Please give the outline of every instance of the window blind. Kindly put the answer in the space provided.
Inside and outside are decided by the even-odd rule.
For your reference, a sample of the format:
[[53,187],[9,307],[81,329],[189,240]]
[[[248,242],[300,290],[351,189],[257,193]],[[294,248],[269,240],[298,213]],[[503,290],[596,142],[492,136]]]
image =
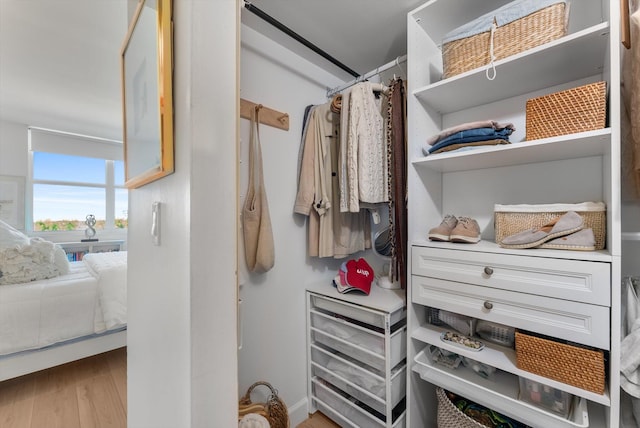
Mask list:
[[30,150],[35,151],[96,158],[112,160],[123,160],[124,156],[123,144],[118,141],[63,132],[33,127],[29,127],[29,138]]

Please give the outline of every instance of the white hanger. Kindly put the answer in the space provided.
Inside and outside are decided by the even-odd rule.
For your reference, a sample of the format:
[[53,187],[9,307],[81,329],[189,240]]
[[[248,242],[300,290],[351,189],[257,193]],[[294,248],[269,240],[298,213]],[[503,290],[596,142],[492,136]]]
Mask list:
[[372,90],[375,91],[382,92],[386,94],[388,92],[389,88],[383,84],[381,83],[370,83],[371,87]]

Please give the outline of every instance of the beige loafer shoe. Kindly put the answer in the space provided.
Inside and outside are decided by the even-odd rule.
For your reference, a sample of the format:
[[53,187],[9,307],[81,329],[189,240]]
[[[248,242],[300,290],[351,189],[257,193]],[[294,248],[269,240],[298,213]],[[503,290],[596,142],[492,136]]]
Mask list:
[[527,230],[505,237],[500,244],[501,247],[506,248],[524,249],[537,247],[548,241],[556,238],[574,233],[582,229],[584,225],[583,218],[574,211],[570,211],[555,219],[541,227]]
[[551,240],[542,244],[536,248],[555,249],[582,251],[592,251],[596,249],[594,231],[590,228],[586,228],[574,233]]

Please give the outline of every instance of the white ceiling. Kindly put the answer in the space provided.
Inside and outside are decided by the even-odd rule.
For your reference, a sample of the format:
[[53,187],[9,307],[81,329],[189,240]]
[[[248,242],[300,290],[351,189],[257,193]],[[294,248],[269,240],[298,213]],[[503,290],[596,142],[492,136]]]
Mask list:
[[[127,0],[0,0],[0,118],[30,125],[117,139],[121,138],[120,50],[127,26]],[[406,14],[424,0],[253,0],[253,4],[358,73],[364,74],[406,53]],[[274,39],[347,81],[352,77],[243,8],[242,19],[244,24]]]
[[120,47],[127,27],[127,0],[0,0],[0,118],[38,126],[111,138],[121,139]]

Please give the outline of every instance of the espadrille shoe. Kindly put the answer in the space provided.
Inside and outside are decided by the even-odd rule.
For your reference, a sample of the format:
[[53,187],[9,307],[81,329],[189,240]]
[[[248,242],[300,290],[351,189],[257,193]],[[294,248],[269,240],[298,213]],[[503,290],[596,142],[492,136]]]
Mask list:
[[524,249],[537,247],[553,239],[571,234],[583,229],[584,224],[583,219],[580,215],[573,211],[570,211],[565,214],[555,219],[541,227],[527,230],[505,237],[499,245],[504,248]]
[[459,217],[458,222],[456,226],[452,231],[450,237],[450,242],[467,243],[476,243],[480,241],[481,237],[480,229],[479,225],[475,219],[467,217]]
[[537,248],[570,250],[579,251],[592,251],[596,249],[594,231],[590,228],[586,228],[574,233],[554,239],[542,244]]
[[433,241],[443,241],[447,242],[450,241],[450,236],[452,231],[458,223],[458,219],[453,215],[447,214],[438,226],[433,228],[429,230],[428,234],[428,238]]

